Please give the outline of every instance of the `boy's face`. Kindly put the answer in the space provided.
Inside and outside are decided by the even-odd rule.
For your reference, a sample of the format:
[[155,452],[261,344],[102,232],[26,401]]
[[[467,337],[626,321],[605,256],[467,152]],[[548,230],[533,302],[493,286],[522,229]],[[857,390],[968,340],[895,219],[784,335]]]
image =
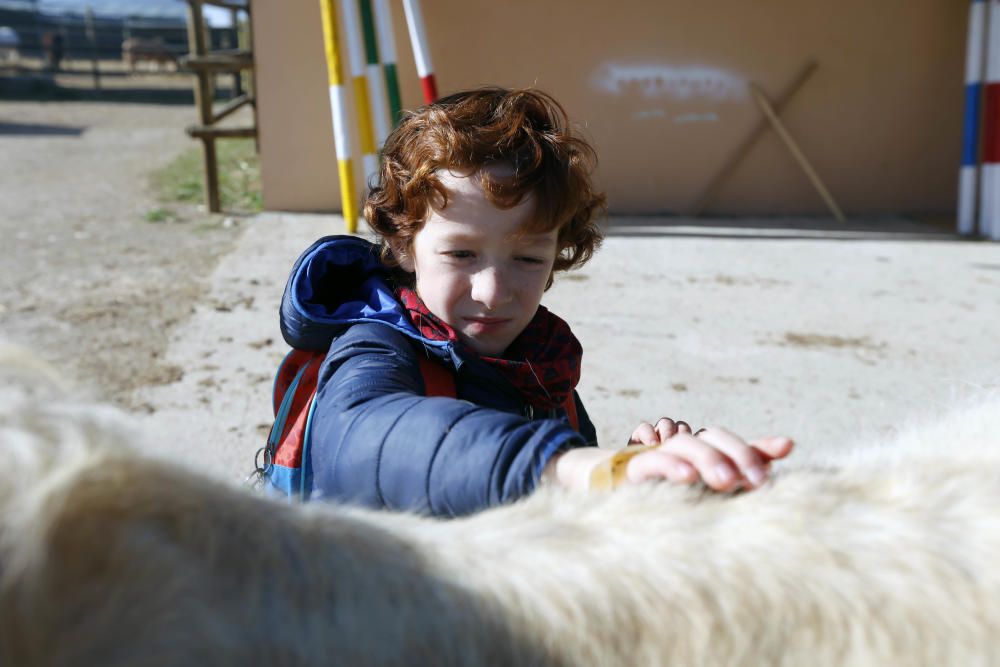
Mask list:
[[[529,197],[511,209],[497,209],[485,198],[477,172],[468,177],[446,171],[438,176],[450,194],[446,209],[432,208],[427,220],[415,236],[408,252],[398,255],[402,269],[416,274],[416,291],[431,312],[455,329],[462,341],[484,356],[500,356],[531,320],[537,311],[557,254],[557,231],[529,236],[517,235],[534,212],[534,204]],[[503,177],[502,167],[487,167],[491,174]]]

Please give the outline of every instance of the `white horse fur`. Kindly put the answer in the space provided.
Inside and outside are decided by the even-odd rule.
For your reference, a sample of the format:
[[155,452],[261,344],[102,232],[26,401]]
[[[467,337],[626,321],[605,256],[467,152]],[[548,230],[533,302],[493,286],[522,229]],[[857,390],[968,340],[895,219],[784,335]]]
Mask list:
[[730,497],[660,484],[586,496],[543,490],[521,502],[460,520],[445,521],[315,504],[303,506],[273,501],[136,452],[141,438],[116,410],[8,390],[0,403],[0,665],[625,665],[980,665],[1000,663],[1000,401],[992,399],[913,431],[848,452],[831,447],[825,457],[786,463],[764,489]]

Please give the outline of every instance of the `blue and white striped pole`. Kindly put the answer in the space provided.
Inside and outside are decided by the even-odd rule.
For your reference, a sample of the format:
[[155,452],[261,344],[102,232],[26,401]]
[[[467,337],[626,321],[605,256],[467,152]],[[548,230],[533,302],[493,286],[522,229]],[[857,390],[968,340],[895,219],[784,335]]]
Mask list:
[[976,232],[977,224],[977,208],[979,172],[979,147],[982,95],[986,41],[987,13],[987,0],[973,0],[970,7],[965,70],[965,109],[962,156],[959,186],[958,219],[958,233],[969,236]]

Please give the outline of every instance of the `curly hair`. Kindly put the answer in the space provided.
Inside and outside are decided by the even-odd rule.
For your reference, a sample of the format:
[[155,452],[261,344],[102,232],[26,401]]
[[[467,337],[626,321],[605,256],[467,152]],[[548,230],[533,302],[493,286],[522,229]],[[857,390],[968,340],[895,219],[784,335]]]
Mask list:
[[[437,175],[441,169],[468,173],[479,172],[486,199],[499,208],[511,208],[530,195],[535,201],[535,215],[526,225],[525,233],[544,233],[557,230],[557,255],[553,270],[560,271],[580,266],[589,260],[604,238],[594,218],[605,210],[605,195],[595,192],[590,178],[597,161],[594,148],[571,131],[565,110],[551,95],[532,89],[514,90],[490,87],[456,93],[406,114],[384,143],[380,172],[365,201],[364,212],[369,225],[381,239],[381,257],[388,267],[398,266],[389,245],[390,239],[408,249],[433,208],[447,207],[449,196]],[[508,178],[493,177],[482,167],[496,163],[508,165],[514,174]]]

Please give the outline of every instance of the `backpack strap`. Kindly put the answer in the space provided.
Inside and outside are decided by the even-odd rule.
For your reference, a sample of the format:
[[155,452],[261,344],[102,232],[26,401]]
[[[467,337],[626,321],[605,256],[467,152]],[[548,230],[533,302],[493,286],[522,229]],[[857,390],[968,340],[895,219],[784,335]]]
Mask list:
[[[285,358],[277,371],[272,392],[272,399],[275,418],[265,446],[257,453],[257,457],[263,454],[263,461],[255,459],[255,469],[247,480],[269,480],[271,485],[288,496],[305,499],[307,477],[303,465],[310,447],[311,423],[315,407],[319,372],[326,356],[325,352],[299,350],[293,349]],[[442,364],[423,356],[418,356],[419,366],[424,383],[426,396],[457,397],[453,372]]]
[[442,364],[432,360],[425,355],[418,355],[418,360],[425,387],[425,395],[456,398],[457,395],[453,373]]
[[564,407],[570,424],[575,431],[579,432],[580,428],[575,397],[575,391],[571,390],[565,402]]
[[[299,467],[301,463],[302,447],[308,435],[308,420],[315,397],[319,371],[325,357],[325,353],[294,350],[294,356],[290,355],[279,370],[274,393],[275,409],[275,420],[267,442],[272,462],[289,467]],[[290,381],[286,385],[284,376],[290,375],[294,371]],[[290,447],[281,447],[280,443],[297,443]]]

